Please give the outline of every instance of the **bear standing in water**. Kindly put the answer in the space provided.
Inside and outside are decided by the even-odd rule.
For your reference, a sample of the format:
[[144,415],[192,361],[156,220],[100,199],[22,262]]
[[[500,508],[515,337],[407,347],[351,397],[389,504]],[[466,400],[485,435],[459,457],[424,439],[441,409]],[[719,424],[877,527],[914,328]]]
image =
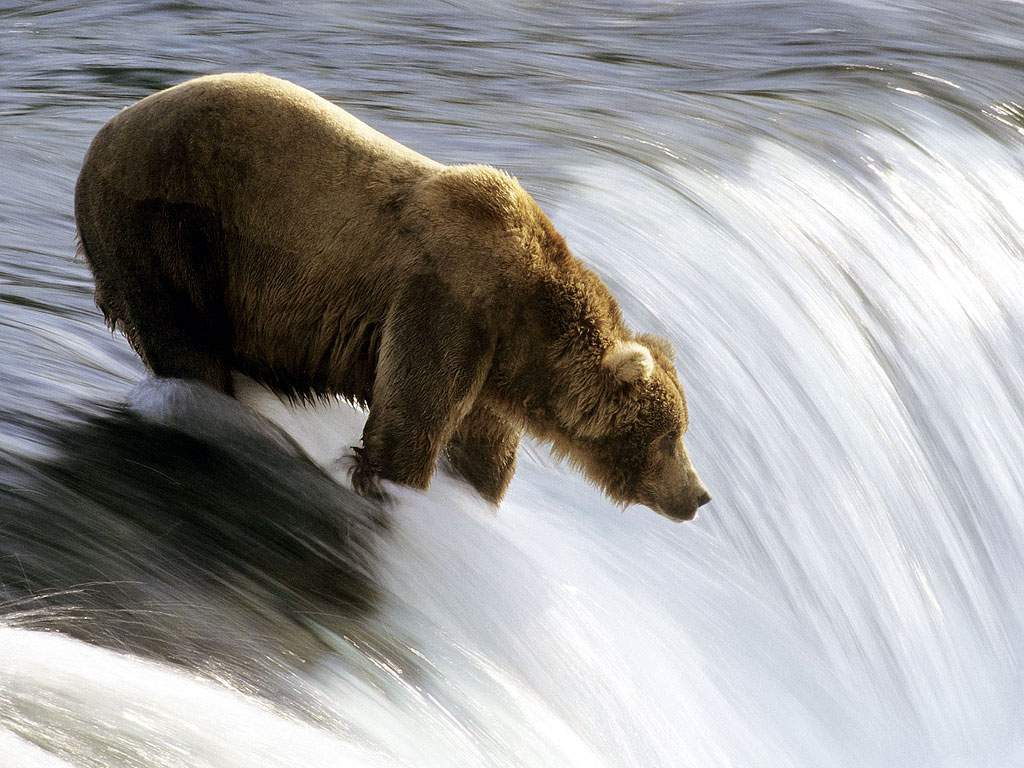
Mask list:
[[75,213],[81,246],[96,279],[96,302],[111,326],[121,328],[154,375],[198,379],[230,395],[233,368],[290,397],[340,396],[370,408],[352,479],[360,494],[380,496],[379,478],[426,489],[442,451],[455,471],[488,500],[499,503],[513,475],[520,434],[526,429],[576,466],[618,503],[641,503],[675,520],[690,519],[709,498],[682,445],[689,415],[667,341],[626,329],[616,302],[599,278],[577,260],[530,195],[508,174],[484,165],[444,166],[392,140],[325,100],[287,81],[252,73],[200,77],[148,97],[119,113],[102,128],[87,153],[76,188]]

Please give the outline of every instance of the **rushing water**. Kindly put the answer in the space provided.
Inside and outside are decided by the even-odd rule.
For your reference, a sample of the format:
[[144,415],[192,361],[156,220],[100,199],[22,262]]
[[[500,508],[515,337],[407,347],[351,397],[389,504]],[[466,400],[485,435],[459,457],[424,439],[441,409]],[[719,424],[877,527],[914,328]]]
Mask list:
[[[1024,7],[995,0],[619,3],[199,2],[50,2],[0,9],[0,690],[0,766],[765,766],[1024,766],[1024,174]],[[691,405],[690,453],[715,498],[694,524],[673,525],[641,507],[620,512],[577,475],[528,445],[506,502],[496,514],[459,483],[440,475],[426,494],[403,491],[387,512],[368,507],[327,476],[359,434],[361,416],[342,406],[296,411],[252,385],[243,399],[286,429],[290,439],[240,404],[184,384],[149,382],[124,340],[104,330],[85,265],[73,258],[72,186],[90,137],[123,105],[196,74],[251,69],[284,76],[325,95],[388,134],[439,160],[488,162],[509,169],[536,196],[573,247],[615,290],[632,325],[672,338]]]

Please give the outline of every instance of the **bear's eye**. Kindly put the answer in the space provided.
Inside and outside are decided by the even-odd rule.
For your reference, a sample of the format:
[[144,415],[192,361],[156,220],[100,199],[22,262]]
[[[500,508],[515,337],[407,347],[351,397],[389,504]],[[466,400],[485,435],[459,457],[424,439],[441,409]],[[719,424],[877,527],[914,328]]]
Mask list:
[[681,433],[678,428],[672,430],[663,437],[661,439],[661,450],[671,455],[675,453]]

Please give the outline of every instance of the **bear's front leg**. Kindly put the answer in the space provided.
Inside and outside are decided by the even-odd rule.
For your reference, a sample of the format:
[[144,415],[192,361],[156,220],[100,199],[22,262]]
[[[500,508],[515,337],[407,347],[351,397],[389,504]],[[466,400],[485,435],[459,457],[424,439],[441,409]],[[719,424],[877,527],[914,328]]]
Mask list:
[[515,470],[517,451],[521,435],[500,413],[478,400],[457,428],[445,451],[446,458],[453,472],[465,480],[486,500],[496,505],[500,503],[506,492]]
[[388,498],[379,481],[386,480],[423,490],[428,487],[437,457],[446,435],[452,430],[445,423],[450,419],[436,418],[439,414],[420,408],[413,408],[407,403],[384,407],[372,406],[363,434],[362,446],[354,449],[355,463],[351,473],[353,489],[363,497],[377,501],[384,501]]
[[378,480],[387,480],[419,489],[427,489],[439,454],[472,407],[486,377],[493,356],[494,341],[473,318],[470,310],[451,300],[437,284],[421,285],[423,278],[410,287],[393,307],[383,329],[371,405],[352,475],[353,487],[359,494],[372,498],[383,498]]

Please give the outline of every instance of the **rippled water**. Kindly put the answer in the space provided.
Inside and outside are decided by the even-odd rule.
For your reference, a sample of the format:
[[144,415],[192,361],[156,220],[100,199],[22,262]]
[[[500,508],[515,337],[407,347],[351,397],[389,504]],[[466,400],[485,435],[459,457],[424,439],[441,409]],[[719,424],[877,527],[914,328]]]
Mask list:
[[[0,764],[23,766],[407,765],[412,766],[1011,766],[1024,764],[1024,482],[1024,172],[1024,9],[1012,2],[358,3],[224,2],[34,3],[0,9],[0,588]],[[690,453],[716,498],[695,523],[675,526],[639,507],[620,513],[576,475],[531,445],[498,515],[445,476],[382,515],[330,480],[336,458],[358,438],[361,415],[341,407],[297,412],[253,386],[243,399],[286,429],[290,440],[242,407],[186,385],[150,383],[125,342],[104,330],[84,264],[73,259],[72,184],[93,133],[123,105],[197,74],[232,70],[268,71],[314,89],[393,137],[443,162],[485,161],[511,170],[543,205],[575,251],[612,285],[632,325],[672,338],[691,405]]]

